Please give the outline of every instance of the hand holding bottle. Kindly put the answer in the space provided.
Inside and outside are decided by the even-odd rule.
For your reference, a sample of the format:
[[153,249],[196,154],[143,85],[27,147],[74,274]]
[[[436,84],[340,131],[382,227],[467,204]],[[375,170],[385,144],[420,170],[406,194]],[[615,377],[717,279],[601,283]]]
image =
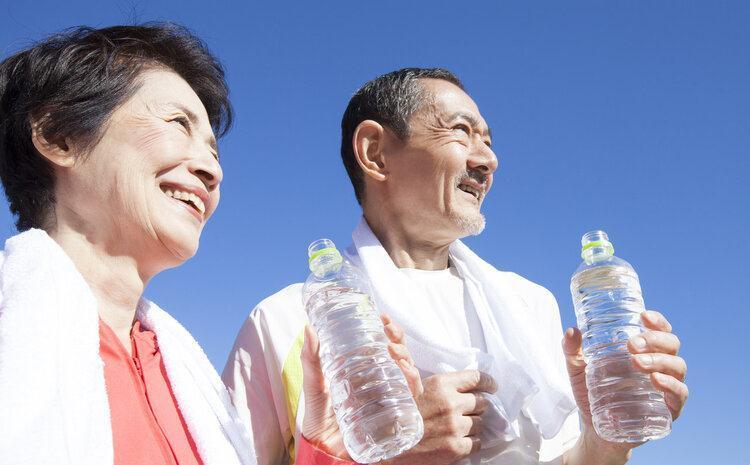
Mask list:
[[[316,447],[332,456],[345,460],[351,460],[343,442],[343,437],[339,429],[329,393],[326,385],[320,362],[319,349],[319,341],[315,332],[309,325],[305,329],[305,338],[301,356],[304,377],[303,388],[305,396],[305,413],[302,429],[302,433],[307,440]],[[391,356],[403,372],[413,396],[418,398],[424,391],[421,378],[405,345],[405,336],[403,330],[384,313],[380,317],[390,342],[388,349]]]
[[[680,345],[678,337],[671,332],[672,326],[661,313],[654,311],[646,311],[641,314],[641,322],[647,330],[629,339],[627,346],[629,352],[633,354],[632,365],[640,371],[649,374],[654,387],[664,393],[665,400],[674,421],[679,416],[688,398],[688,388],[684,382],[687,369],[686,361],[677,355]],[[563,344],[567,367],[573,392],[581,414],[585,434],[587,429],[593,433],[593,427],[585,372],[586,364],[583,357],[581,332],[576,328],[568,328],[564,335]],[[643,443],[608,443],[600,445],[614,449],[629,450]],[[590,439],[597,440],[598,436],[591,434]]]

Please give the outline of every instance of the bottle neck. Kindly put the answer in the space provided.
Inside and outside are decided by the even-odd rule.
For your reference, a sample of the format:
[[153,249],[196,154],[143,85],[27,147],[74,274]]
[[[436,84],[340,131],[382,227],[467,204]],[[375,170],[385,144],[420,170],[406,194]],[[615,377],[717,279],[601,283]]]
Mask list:
[[603,244],[600,246],[595,246],[587,249],[582,252],[582,257],[586,264],[590,265],[593,264],[608,260],[613,256],[613,253],[611,245],[607,246]]
[[585,233],[581,240],[582,249],[581,250],[581,256],[588,265],[609,260],[614,254],[614,248],[606,232],[600,230],[596,230]]
[[335,249],[334,249],[313,257],[310,261],[310,269],[317,278],[323,280],[332,279],[341,268],[342,264],[342,255]]

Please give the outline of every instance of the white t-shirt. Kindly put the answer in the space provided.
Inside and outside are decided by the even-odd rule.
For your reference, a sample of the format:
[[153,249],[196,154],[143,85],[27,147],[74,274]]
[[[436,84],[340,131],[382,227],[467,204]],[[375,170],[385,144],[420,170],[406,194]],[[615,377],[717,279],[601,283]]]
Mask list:
[[[410,279],[413,285],[422,287],[429,300],[429,305],[421,308],[429,308],[429,315],[414,314],[415,319],[430,319],[440,321],[432,327],[442,330],[442,336],[465,347],[471,347],[486,351],[486,343],[479,318],[464,290],[464,282],[454,266],[441,270],[424,270],[403,268],[398,271]],[[470,464],[515,465],[531,463],[539,463],[538,460],[553,460],[550,464],[563,462],[554,460],[558,452],[569,448],[578,436],[578,419],[576,414],[570,416],[557,436],[549,440],[542,439],[531,421],[522,413],[519,418],[519,437],[513,441],[488,450],[483,450],[466,460],[459,462],[463,465]],[[420,369],[420,374],[423,379],[434,374]]]
[[451,267],[443,270],[424,270],[405,268],[398,270],[404,275],[409,278],[413,285],[422,287],[429,300],[429,305],[422,308],[429,308],[429,314],[425,315],[414,314],[415,319],[435,320],[440,322],[434,326],[442,329],[443,334],[439,335],[455,344],[459,344],[463,347],[474,347],[486,352],[486,343],[479,318],[469,299],[465,299],[464,284],[455,267]]

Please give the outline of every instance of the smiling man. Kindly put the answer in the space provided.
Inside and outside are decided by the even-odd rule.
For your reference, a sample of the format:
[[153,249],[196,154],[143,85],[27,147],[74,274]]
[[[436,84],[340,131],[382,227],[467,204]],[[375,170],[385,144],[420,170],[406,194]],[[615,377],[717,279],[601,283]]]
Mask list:
[[[346,258],[363,269],[371,280],[377,306],[405,329],[408,347],[424,380],[424,393],[416,398],[425,423],[425,435],[418,445],[392,461],[399,464],[490,463],[494,465],[553,463],[572,465],[626,463],[633,445],[616,445],[599,440],[591,427],[579,333],[571,328],[563,336],[557,304],[549,291],[515,274],[496,270],[460,242],[460,238],[481,233],[486,223],[480,207],[490,189],[498,165],[488,125],[456,76],[446,70],[409,68],[386,74],[366,84],[353,96],[343,117],[341,155],[364,215],[353,233],[353,245],[346,250]],[[258,304],[242,328],[223,375],[240,410],[252,410],[251,422],[260,464],[280,464],[291,458],[302,427],[299,357],[303,331],[307,319],[300,298],[301,283],[286,288]],[[654,311],[644,315],[646,345],[631,351],[653,354],[654,364],[637,366],[651,374],[657,387],[663,390],[675,418],[685,403],[684,361],[675,355],[680,342],[669,331],[669,323]],[[333,455],[342,456],[341,450],[328,450]]]

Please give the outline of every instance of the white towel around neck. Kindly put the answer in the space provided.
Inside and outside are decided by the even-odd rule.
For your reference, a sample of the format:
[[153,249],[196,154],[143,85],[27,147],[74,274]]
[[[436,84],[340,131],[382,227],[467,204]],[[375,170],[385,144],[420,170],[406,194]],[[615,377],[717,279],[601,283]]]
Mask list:
[[412,308],[421,308],[428,301],[420,295],[422,291],[415,286],[398,269],[368,225],[363,217],[353,233],[353,248],[347,249],[347,256],[354,264],[362,267],[371,281],[376,304],[379,310],[388,314],[403,327],[407,336],[407,345],[418,367],[435,374],[470,369],[486,371],[496,379],[500,387],[497,395],[509,420],[517,425],[515,421],[522,409],[534,423],[543,437],[549,439],[555,436],[568,416],[576,407],[569,384],[562,384],[556,376],[549,376],[557,370],[544,350],[547,342],[540,344],[537,328],[525,302],[516,292],[506,273],[500,272],[480,258],[458,239],[449,247],[450,258],[464,282],[467,295],[477,312],[488,349],[487,353],[475,349],[462,347],[436,338],[429,321],[415,320],[412,313],[424,315],[426,311],[412,312]]
[[[104,465],[113,463],[112,430],[102,362],[99,353],[99,340],[97,303],[89,287],[65,252],[44,231],[33,229],[8,239],[0,256],[0,440],[0,464]],[[153,303],[142,298],[136,314],[143,327],[155,332],[171,387],[192,438],[205,465],[254,465],[256,461],[251,437],[235,413],[227,392],[217,373],[197,343],[179,323]]]

